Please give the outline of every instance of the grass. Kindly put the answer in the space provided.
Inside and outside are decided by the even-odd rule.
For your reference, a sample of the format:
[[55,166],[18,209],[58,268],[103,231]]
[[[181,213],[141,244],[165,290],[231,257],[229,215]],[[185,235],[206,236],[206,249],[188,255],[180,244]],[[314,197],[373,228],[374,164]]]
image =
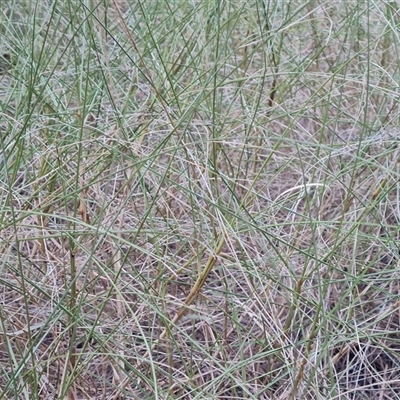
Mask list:
[[1,108],[0,217],[0,398],[21,399],[400,399],[399,355],[399,175],[398,36],[399,12],[395,2],[349,1],[331,4],[319,1],[134,1],[8,1],[1,14],[0,104]]

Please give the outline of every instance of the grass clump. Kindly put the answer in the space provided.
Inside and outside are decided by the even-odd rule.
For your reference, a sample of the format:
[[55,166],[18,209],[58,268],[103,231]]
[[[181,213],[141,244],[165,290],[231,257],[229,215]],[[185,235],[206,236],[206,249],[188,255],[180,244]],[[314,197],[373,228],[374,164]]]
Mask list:
[[168,1],[34,2],[13,0],[2,11],[1,85],[0,242],[1,259],[0,294],[0,398],[31,399],[212,399],[382,399],[399,397],[398,348],[399,133],[397,31],[398,15],[397,4],[349,1],[334,5],[317,1],[265,2]]

